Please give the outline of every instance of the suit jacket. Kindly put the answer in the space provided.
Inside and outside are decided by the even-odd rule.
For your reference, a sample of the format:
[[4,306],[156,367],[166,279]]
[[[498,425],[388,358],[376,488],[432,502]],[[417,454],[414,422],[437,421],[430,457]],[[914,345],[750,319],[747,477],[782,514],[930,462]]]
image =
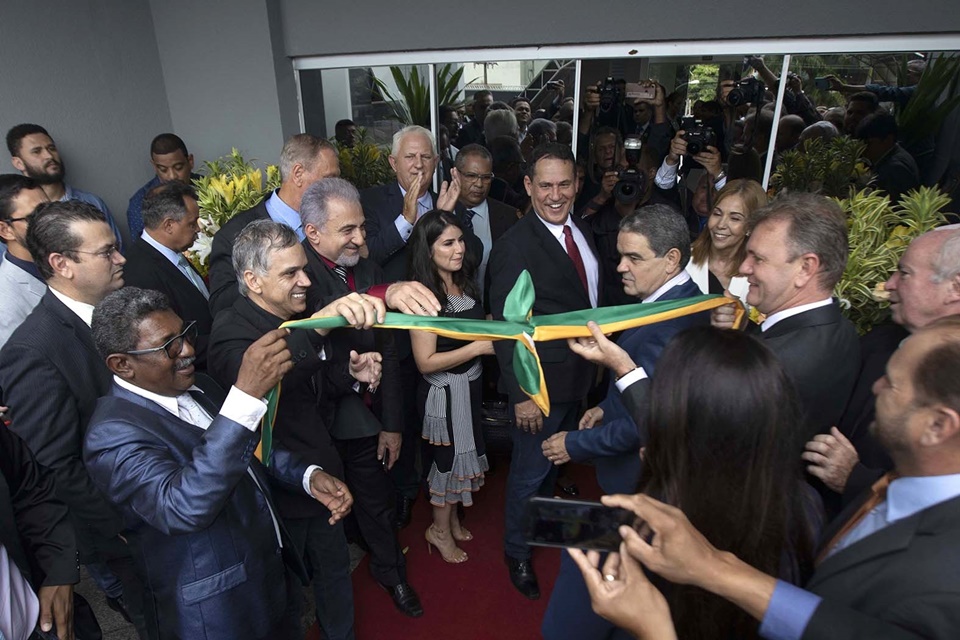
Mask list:
[[[530,272],[536,292],[532,315],[545,315],[590,308],[589,292],[583,287],[572,261],[561,246],[535,213],[521,218],[499,238],[491,253],[489,261],[491,311],[495,319],[502,320],[505,300],[523,270]],[[595,367],[570,351],[565,340],[539,342],[537,347],[551,401],[564,403],[578,401],[584,398],[590,389],[596,374]],[[527,400],[516,380],[513,370],[514,341],[505,340],[494,343],[501,372],[500,384],[513,404]],[[583,234],[595,257],[596,250],[590,229],[571,215],[571,220]],[[603,294],[598,282],[598,296]]]
[[[641,469],[639,450],[648,440],[649,436],[644,420],[636,421],[620,397],[615,381],[610,380],[606,398],[600,405],[604,410],[603,424],[592,429],[567,432],[565,443],[567,451],[573,461],[580,462],[594,458],[598,480],[605,493],[632,493],[636,491]],[[652,375],[657,361],[666,344],[678,333],[686,328],[710,324],[710,316],[707,311],[625,331],[617,342],[648,375]],[[668,290],[660,297],[660,301],[675,300],[702,295],[697,284],[691,279]]]
[[[916,639],[953,639],[960,628],[960,575],[960,562],[960,498],[953,498],[897,522],[833,554],[821,563],[805,588],[823,598],[802,635],[803,640],[869,639],[873,640]],[[866,491],[824,533],[823,540],[830,540],[869,495]]]
[[[339,396],[351,391],[353,379],[348,375],[346,363],[321,360],[318,354],[322,346],[330,357],[330,343],[311,330],[294,329],[286,339],[295,367],[283,377],[273,433],[274,443],[319,465],[328,473],[342,478],[342,465],[327,430],[331,417],[320,399],[328,395]],[[235,384],[245,350],[266,333],[279,327],[282,320],[259,307],[246,297],[239,297],[231,308],[220,313],[214,321],[209,350],[210,371],[220,385],[226,387]],[[287,518],[330,517],[324,506],[298,489],[280,485],[275,496],[280,513]]]
[[803,444],[815,435],[829,431],[830,427],[838,424],[855,383],[860,361],[859,337],[851,323],[841,315],[837,302],[804,312],[780,321],[767,331],[755,333],[774,353],[795,385],[805,417],[806,430],[797,436],[798,450],[802,450]]
[[230,307],[239,296],[236,277],[232,263],[232,251],[235,240],[246,225],[255,220],[269,219],[265,200],[252,208],[238,214],[229,220],[213,237],[210,256],[209,281],[209,305],[211,316],[215,318],[219,312]]
[[0,425],[0,542],[25,578],[30,581],[35,590],[41,586],[74,584],[79,581],[76,541],[68,519],[67,506],[55,498],[53,478],[42,469],[23,441],[8,429]]
[[[396,228],[395,221],[403,209],[403,196],[398,183],[394,182],[389,184],[364,189],[360,194],[365,220],[369,258],[382,267],[386,282],[402,281],[408,279],[408,254],[406,250],[407,245]],[[482,243],[473,233],[465,233],[466,258],[479,266],[482,256]],[[430,191],[430,196],[435,208],[437,196]],[[462,220],[462,210],[453,213]]]
[[168,297],[174,310],[185,322],[196,321],[198,332],[196,348],[196,365],[198,369],[206,369],[206,359],[207,345],[212,324],[208,301],[192,282],[174,265],[164,256],[142,238],[138,238],[126,254],[127,261],[124,267],[124,285],[160,291]]
[[68,506],[83,563],[113,552],[108,543],[124,528],[121,517],[90,479],[81,458],[83,437],[98,398],[110,389],[111,374],[96,349],[90,328],[51,292],[47,291],[38,305],[11,337],[0,353],[0,386],[3,405],[9,406],[12,420],[10,429],[22,438],[40,463],[53,474],[56,497]]
[[[199,391],[190,394],[214,419],[207,431],[181,420],[154,402],[114,385],[108,394],[99,401],[84,442],[84,459],[95,482],[125,514],[132,524],[129,538],[135,561],[155,602],[160,638],[218,639],[265,636],[280,620],[286,605],[284,557],[268,510],[272,505],[265,469],[253,458],[260,434],[218,414],[222,392],[215,398]],[[300,489],[307,463],[278,448],[269,478]],[[305,578],[295,553],[287,553],[287,561]],[[286,537],[282,550],[293,550],[293,541]],[[258,478],[256,483],[247,472],[250,468]]]
[[494,199],[489,198],[486,200],[488,207],[492,241],[495,243],[506,231],[516,223],[519,218],[517,209]]
[[4,256],[0,256],[0,300],[4,301],[0,309],[0,348],[4,345],[16,329],[37,305],[47,289],[46,284],[8,260]]
[[[335,361],[348,361],[351,348],[359,353],[378,351],[383,357],[381,383],[373,397],[373,412],[364,404],[362,394],[352,391],[337,399],[333,405],[334,416],[330,425],[331,435],[338,439],[352,439],[378,434],[381,429],[392,432],[402,432],[402,396],[399,378],[399,366],[393,331],[380,329],[358,331],[351,328],[333,330],[331,342]],[[352,291],[323,261],[306,239],[303,243],[308,262],[307,271],[311,284],[307,292],[307,309],[313,312]],[[356,290],[362,292],[383,281],[382,269],[370,259],[362,258],[352,270]]]

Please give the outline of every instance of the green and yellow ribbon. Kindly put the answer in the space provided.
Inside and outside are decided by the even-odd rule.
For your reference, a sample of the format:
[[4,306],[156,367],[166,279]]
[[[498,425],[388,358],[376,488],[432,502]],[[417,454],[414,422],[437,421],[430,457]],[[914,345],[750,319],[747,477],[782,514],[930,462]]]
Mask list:
[[[513,340],[525,348],[513,350],[513,372],[521,389],[547,417],[550,412],[550,402],[542,368],[535,346],[537,342],[590,336],[587,321],[595,321],[603,333],[608,334],[710,310],[734,301],[719,295],[707,295],[661,302],[586,309],[558,314],[532,316],[535,293],[532,279],[527,271],[523,271],[505,301],[503,321],[436,317],[387,312],[383,323],[375,324],[376,329],[420,330],[463,341],[490,340]],[[269,461],[272,447],[272,433],[280,391],[279,383],[267,396],[268,409],[262,421],[261,444],[257,451],[258,458]],[[342,316],[290,320],[282,324],[283,329],[330,329],[350,326]]]

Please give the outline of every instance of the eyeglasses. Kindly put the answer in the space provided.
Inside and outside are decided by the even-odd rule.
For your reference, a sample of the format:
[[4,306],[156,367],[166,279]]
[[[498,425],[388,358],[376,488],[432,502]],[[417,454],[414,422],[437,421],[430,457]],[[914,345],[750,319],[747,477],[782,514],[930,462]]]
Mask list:
[[29,223],[33,216],[33,213],[29,214],[29,215],[21,217],[10,217],[2,221],[9,223],[12,223],[22,221]]
[[486,183],[491,182],[494,177],[494,173],[481,174],[464,172],[460,174],[466,181],[471,182],[481,182]]
[[192,321],[186,325],[181,333],[175,336],[160,346],[152,348],[123,352],[128,355],[145,355],[161,351],[164,351],[169,359],[177,359],[182,351],[185,341],[194,346],[198,335],[198,329],[196,325],[196,321]]
[[72,250],[68,253],[78,253],[98,256],[106,260],[111,260],[114,255],[120,252],[119,247],[115,244],[114,244],[101,251],[93,252],[78,250]]

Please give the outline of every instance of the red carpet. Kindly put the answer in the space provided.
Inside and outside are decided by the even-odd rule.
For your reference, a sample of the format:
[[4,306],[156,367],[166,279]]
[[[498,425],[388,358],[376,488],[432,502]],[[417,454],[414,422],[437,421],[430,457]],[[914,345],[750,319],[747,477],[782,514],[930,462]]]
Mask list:
[[[389,597],[370,577],[365,558],[353,573],[357,640],[418,640],[428,638],[455,638],[459,640],[513,639],[520,640],[540,638],[540,626],[559,567],[560,549],[537,548],[534,553],[534,563],[542,594],[538,601],[530,601],[520,595],[510,583],[502,551],[505,490],[508,463],[498,461],[493,475],[486,478],[486,484],[475,497],[474,505],[468,509],[464,524],[474,535],[473,541],[461,543],[469,555],[469,561],[458,565],[445,563],[435,548],[429,556],[423,534],[431,520],[429,503],[421,497],[416,503],[411,524],[401,532],[401,545],[410,547],[407,553],[408,580],[420,595],[425,611],[423,618],[411,619],[396,611]],[[570,473],[579,486],[581,499],[596,499],[600,494],[592,467],[569,464]],[[311,640],[320,638],[315,626],[307,638]]]

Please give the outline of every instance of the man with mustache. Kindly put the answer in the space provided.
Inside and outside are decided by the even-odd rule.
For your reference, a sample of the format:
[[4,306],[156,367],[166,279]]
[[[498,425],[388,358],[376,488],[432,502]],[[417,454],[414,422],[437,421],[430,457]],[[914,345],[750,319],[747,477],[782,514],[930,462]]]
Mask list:
[[0,352],[0,404],[10,407],[11,429],[24,440],[39,462],[53,473],[56,496],[67,505],[77,539],[80,563],[107,565],[123,584],[123,603],[142,638],[148,637],[144,624],[141,584],[133,575],[128,547],[120,535],[125,527],[119,514],[93,483],[82,461],[81,446],[96,400],[110,389],[110,374],[96,350],[90,328],[94,306],[108,294],[123,286],[123,269],[125,261],[103,213],[91,205],[75,200],[44,203],[36,208],[26,232],[26,244],[48,288],[35,309],[14,332]]
[[45,128],[36,124],[25,123],[11,127],[6,136],[6,143],[11,156],[11,162],[15,168],[23,174],[37,181],[42,187],[50,201],[77,200],[88,203],[103,212],[106,220],[115,236],[118,247],[122,252],[123,246],[122,235],[109,209],[103,200],[94,194],[77,189],[64,182],[65,168],[56,145]]

